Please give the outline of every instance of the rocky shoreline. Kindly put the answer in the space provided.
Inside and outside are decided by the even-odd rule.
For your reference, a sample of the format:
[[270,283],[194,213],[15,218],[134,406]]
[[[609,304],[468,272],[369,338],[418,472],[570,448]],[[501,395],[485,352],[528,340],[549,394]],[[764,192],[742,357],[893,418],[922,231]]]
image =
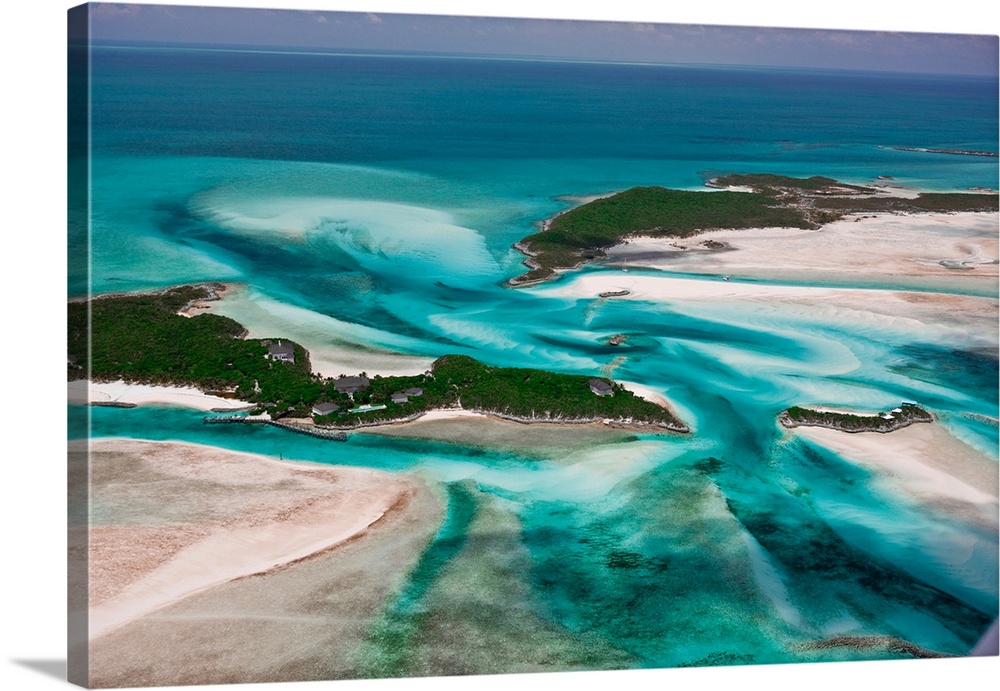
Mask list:
[[657,423],[637,421],[630,419],[612,419],[599,417],[579,418],[565,418],[560,416],[528,417],[511,415],[494,411],[480,410],[469,410],[468,412],[475,413],[521,424],[565,424],[569,425],[590,424],[601,424],[621,429],[648,430],[656,431],[662,429],[685,434],[690,432],[690,428],[682,423],[678,424],[664,422]]
[[359,422],[355,425],[312,425],[308,423],[299,423],[286,420],[279,420],[284,427],[295,426],[306,428],[311,427],[318,429],[333,431],[349,431],[410,423],[420,419],[429,413],[442,412],[462,412],[520,424],[590,425],[597,424],[620,429],[655,432],[665,430],[676,433],[686,434],[690,433],[690,428],[682,423],[677,424],[665,422],[644,422],[631,419],[613,419],[600,417],[570,418],[559,416],[535,416],[531,417],[519,416],[489,410],[456,408],[428,410],[395,419]]
[[803,644],[799,647],[806,650],[825,650],[839,648],[845,648],[855,650],[871,650],[910,655],[915,658],[924,659],[947,658],[953,656],[926,649],[910,642],[896,637],[885,635],[876,635],[872,636],[839,636],[826,640]]
[[192,299],[179,310],[178,314],[188,317],[196,316],[198,310],[203,310],[211,308],[207,303],[221,300],[230,289],[229,285],[219,282],[213,282],[211,283],[195,284],[194,287],[203,289],[205,292],[202,297]]
[[[549,269],[549,273],[539,278],[527,278],[532,272],[546,268],[533,259],[538,253],[531,250],[520,240],[511,246],[526,257],[521,263],[532,271],[530,271],[509,279],[506,284],[511,287],[526,287],[547,282],[560,273],[567,271],[574,271],[589,263],[589,260],[580,261],[571,267],[561,268],[557,270]],[[547,223],[542,229],[547,229]]]

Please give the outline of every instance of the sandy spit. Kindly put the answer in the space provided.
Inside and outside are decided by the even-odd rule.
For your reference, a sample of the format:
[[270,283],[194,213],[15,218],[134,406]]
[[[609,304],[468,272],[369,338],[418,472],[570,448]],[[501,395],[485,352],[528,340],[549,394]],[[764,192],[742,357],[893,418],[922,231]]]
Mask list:
[[90,572],[91,683],[96,686],[134,686],[251,682],[338,677],[348,674],[349,650],[363,638],[365,628],[422,551],[442,520],[441,500],[419,478],[364,469],[278,461],[267,457],[190,444],[113,439],[92,441]]
[[207,411],[218,408],[231,409],[244,409],[253,405],[244,401],[209,395],[193,387],[151,385],[130,383],[119,380],[114,382],[90,382],[86,380],[69,381],[67,387],[68,403],[84,404],[89,403],[121,403],[139,405],[173,405]]

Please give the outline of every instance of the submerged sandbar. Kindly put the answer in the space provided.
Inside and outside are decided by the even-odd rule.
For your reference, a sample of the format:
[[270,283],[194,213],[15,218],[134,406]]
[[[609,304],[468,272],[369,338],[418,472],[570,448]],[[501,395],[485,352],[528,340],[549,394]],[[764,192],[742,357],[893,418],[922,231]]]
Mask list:
[[839,455],[878,474],[888,484],[934,509],[945,510],[995,531],[997,524],[999,471],[996,460],[954,436],[942,424],[916,425],[887,434],[853,434],[820,427],[797,427],[791,434],[833,451]]

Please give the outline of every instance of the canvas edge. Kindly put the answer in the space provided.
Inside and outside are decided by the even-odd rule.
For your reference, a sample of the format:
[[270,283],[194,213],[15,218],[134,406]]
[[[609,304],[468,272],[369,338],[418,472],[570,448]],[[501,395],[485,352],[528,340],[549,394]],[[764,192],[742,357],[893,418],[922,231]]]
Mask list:
[[[67,275],[86,275],[89,287],[90,204],[90,4],[85,4],[67,9]],[[80,442],[71,440],[73,430],[89,430],[89,407],[67,405],[67,682],[85,687],[89,687],[89,533],[88,516],[89,494],[89,440],[83,440],[83,450],[79,447]]]

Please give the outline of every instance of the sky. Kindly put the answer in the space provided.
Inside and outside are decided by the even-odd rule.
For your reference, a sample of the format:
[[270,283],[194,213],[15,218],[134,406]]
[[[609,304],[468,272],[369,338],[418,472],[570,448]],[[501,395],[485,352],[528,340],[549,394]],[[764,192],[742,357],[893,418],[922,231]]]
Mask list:
[[[304,10],[99,3],[92,4],[92,37],[101,40],[159,41],[337,50],[416,51],[639,62],[775,66],[957,74],[997,75],[998,43],[997,36],[903,31],[871,31],[733,26],[625,21],[597,21],[407,14],[377,11],[348,12],[317,9]],[[474,13],[474,3],[464,13]]]

